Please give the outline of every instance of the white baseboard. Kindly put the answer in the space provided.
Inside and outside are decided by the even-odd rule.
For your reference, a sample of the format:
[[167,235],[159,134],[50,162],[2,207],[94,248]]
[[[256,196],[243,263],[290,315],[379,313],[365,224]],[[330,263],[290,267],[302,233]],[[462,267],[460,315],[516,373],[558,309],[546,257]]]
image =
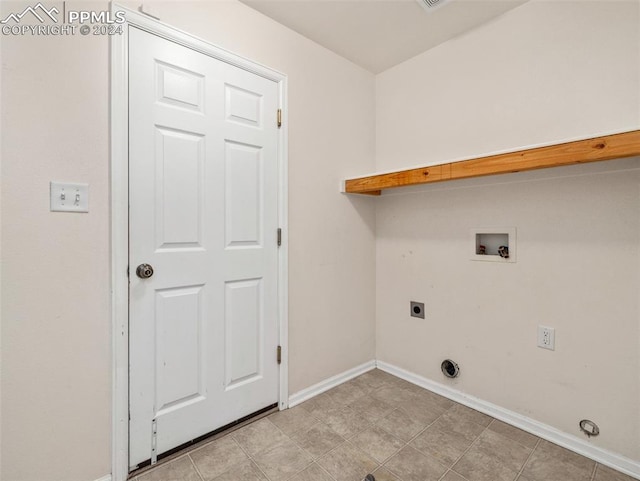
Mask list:
[[372,360],[361,365],[343,372],[314,385],[293,394],[289,398],[289,406],[290,408],[324,392],[345,382],[373,369],[376,367],[376,360]]
[[112,479],[111,474],[107,474],[109,475],[102,476],[102,477],[95,480],[96,481],[111,481]]
[[376,360],[376,365],[381,370],[438,394],[528,432],[548,441],[563,447],[635,478],[640,480],[640,462],[631,459],[607,450],[595,446],[578,437],[568,434],[548,425],[449,387],[385,362]]

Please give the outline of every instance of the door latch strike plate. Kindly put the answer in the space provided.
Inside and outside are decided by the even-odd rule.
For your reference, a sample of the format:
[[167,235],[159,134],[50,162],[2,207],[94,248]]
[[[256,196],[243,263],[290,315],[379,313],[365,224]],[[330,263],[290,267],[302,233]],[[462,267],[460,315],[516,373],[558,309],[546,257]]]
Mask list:
[[277,246],[280,247],[282,243],[282,230],[283,229],[279,228],[277,230]]
[[282,350],[281,346],[277,346],[277,364],[281,364],[282,358]]
[[277,111],[277,126],[279,129],[282,125],[282,111],[283,110],[279,109]]

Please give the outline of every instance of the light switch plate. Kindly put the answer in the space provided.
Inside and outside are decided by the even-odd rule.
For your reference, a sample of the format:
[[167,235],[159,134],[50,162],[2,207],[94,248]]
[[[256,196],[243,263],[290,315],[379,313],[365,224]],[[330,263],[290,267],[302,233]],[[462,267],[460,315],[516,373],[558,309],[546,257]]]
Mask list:
[[60,182],[52,182],[50,184],[50,210],[53,212],[88,212],[89,203],[88,192],[88,184]]

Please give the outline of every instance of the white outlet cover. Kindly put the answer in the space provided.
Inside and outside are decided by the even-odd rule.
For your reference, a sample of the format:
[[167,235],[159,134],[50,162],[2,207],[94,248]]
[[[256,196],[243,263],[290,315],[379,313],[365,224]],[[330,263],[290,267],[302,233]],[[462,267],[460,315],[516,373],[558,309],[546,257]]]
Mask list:
[[85,213],[89,211],[89,200],[88,195],[89,185],[80,183],[56,182],[51,181],[50,184],[50,211],[55,212],[72,212]]
[[550,327],[539,325],[538,328],[537,345],[538,347],[550,350],[555,350],[555,329]]

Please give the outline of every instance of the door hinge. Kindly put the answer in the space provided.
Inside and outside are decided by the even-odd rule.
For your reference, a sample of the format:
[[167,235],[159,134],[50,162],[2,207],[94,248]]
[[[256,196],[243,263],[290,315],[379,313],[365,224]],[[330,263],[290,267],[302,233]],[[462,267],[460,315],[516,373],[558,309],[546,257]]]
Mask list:
[[282,358],[282,350],[281,346],[277,346],[277,363],[280,364],[281,364]]
[[277,111],[277,125],[279,129],[282,125],[282,111],[283,110],[279,109]]
[[152,421],[152,428],[151,451],[151,465],[153,465],[157,464],[157,420],[154,418]]
[[282,230],[283,229],[279,228],[277,230],[277,246],[280,247],[282,243]]

